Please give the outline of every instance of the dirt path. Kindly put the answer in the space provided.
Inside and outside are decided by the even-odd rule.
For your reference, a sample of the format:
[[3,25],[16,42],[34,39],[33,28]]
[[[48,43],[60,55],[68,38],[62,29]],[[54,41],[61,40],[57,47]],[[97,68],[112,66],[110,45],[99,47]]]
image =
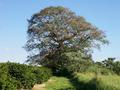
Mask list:
[[31,89],[34,90],[47,90],[45,88],[45,84],[38,84],[34,85],[35,86]]
[[[32,89],[33,90],[47,90],[45,89],[46,85],[46,82],[42,84],[35,84]],[[54,80],[49,79],[47,82],[48,83],[52,83]]]

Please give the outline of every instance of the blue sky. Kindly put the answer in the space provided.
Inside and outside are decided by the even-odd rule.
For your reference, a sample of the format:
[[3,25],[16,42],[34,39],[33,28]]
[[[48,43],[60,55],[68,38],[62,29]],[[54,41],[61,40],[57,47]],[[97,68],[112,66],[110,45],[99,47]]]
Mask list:
[[49,6],[63,6],[68,8],[75,12],[78,15],[83,16],[90,22],[94,25],[101,29],[105,32],[110,43],[108,46],[102,46],[102,48],[99,52],[99,50],[94,50],[93,57],[96,61],[102,60],[108,57],[113,57],[120,58],[120,13],[120,0],[0,0],[0,62],[12,61],[13,62],[19,62],[23,63],[26,59],[27,55],[27,52],[22,48],[25,44],[26,40],[27,33],[26,35],[27,27],[27,19],[29,19],[34,13],[38,12],[42,9]]

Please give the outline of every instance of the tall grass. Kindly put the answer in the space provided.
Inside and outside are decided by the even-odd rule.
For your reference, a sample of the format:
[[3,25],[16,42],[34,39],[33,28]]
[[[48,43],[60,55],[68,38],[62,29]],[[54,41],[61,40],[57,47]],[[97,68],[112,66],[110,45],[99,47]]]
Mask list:
[[114,75],[97,75],[94,73],[78,73],[74,75],[75,76],[70,78],[64,77],[53,77],[51,78],[51,82],[48,81],[46,84],[46,86],[47,90],[120,90],[120,76]]
[[79,73],[78,75],[77,73],[77,78],[78,78],[80,82],[86,83],[86,87],[87,89],[85,90],[93,90],[93,89],[90,89],[90,86],[93,86],[94,87],[94,90],[115,90],[120,90],[120,76],[114,75],[98,75],[91,73],[86,73],[82,74],[84,73]]

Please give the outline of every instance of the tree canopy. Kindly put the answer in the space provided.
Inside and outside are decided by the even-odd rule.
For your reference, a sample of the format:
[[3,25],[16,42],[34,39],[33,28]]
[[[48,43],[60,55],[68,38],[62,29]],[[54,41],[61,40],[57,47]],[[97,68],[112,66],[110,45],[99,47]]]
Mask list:
[[[52,7],[48,7],[33,15],[29,21],[28,19],[28,29],[27,33],[28,35],[28,39],[25,47],[28,52],[30,52],[30,54],[28,57],[28,61],[32,62],[33,63],[37,63],[41,64],[46,60],[51,60],[55,61],[60,58],[61,61],[62,57],[62,54],[64,53],[71,52],[76,52],[80,51],[81,52],[85,55],[90,55],[91,51],[92,51],[92,47],[99,48],[100,48],[100,45],[103,44],[108,43],[108,42],[105,35],[103,31],[98,29],[98,28],[87,21],[86,21],[84,17],[77,15],[73,12],[67,8],[61,7],[62,6],[54,7],[50,6]],[[61,57],[57,58],[57,56],[60,56],[61,56]],[[57,55],[56,57],[55,54]]]

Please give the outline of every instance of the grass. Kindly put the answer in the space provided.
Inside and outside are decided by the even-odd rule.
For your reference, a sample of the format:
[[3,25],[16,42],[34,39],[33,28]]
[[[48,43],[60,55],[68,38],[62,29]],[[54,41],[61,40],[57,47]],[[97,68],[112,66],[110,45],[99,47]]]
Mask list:
[[[46,84],[46,89],[49,90],[69,90],[70,88],[74,88],[73,87],[71,83],[68,78],[64,77],[57,77],[55,76],[51,78],[50,81],[49,80]],[[73,89],[71,89],[71,90],[72,90]]]
[[85,87],[84,90],[120,90],[120,76],[114,75],[97,75],[97,76],[94,74],[85,73],[87,74],[78,73],[80,74],[77,74],[77,77],[78,81],[79,81],[85,84],[82,85]]
[[99,80],[101,87],[103,86],[104,90],[107,90],[105,89],[109,90],[107,88],[109,88],[111,90],[120,90],[120,76],[114,75],[111,75],[107,76],[99,76],[98,80]]
[[91,73],[78,73],[80,74],[75,74],[75,76],[71,78],[63,77],[57,77],[55,76],[51,78],[47,83],[46,81],[46,90],[120,90],[120,76],[114,75],[100,75],[96,76],[95,74]]

